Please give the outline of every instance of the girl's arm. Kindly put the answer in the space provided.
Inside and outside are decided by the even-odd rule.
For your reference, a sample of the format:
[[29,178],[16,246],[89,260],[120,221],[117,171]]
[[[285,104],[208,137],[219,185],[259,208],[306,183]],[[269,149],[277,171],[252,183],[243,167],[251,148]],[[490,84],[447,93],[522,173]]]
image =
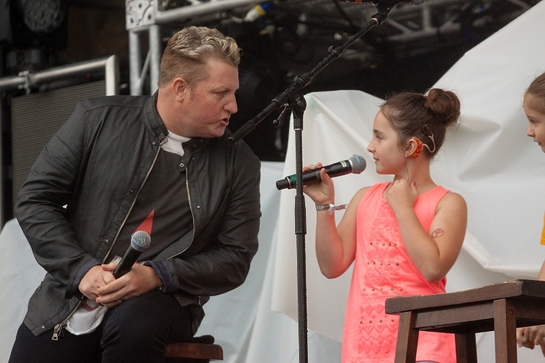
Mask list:
[[[517,342],[519,347],[525,347],[533,349],[535,345],[540,345],[544,356],[545,356],[545,340],[543,339],[545,336],[545,325],[539,325],[537,326],[532,326],[517,328],[516,334],[517,338]],[[545,261],[544,261],[538,275],[538,280],[545,280]]]
[[354,260],[356,248],[356,213],[358,205],[368,188],[363,188],[354,195],[349,204],[338,227],[335,226],[335,218],[334,214],[330,214],[326,211],[321,211],[317,212],[316,238],[316,252],[319,266],[323,275],[329,278],[334,278],[343,274],[348,268]]
[[[356,238],[356,212],[359,202],[368,188],[364,188],[356,193],[349,204],[338,227],[336,225],[335,214],[329,214],[327,210],[321,211],[317,211],[316,234],[316,251],[318,263],[322,274],[328,278],[334,278],[343,274],[353,262],[355,254]],[[305,185],[303,191],[318,205],[335,203],[334,190],[334,186],[330,177],[326,174],[324,169],[320,170],[321,182],[312,184]],[[310,167],[305,167],[303,171],[310,170]],[[321,167],[320,162],[316,166]]]

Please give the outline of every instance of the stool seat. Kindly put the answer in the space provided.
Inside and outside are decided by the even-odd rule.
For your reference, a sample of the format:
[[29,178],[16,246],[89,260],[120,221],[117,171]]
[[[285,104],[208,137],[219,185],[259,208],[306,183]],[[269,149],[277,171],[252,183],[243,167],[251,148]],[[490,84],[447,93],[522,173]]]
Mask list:
[[545,281],[531,280],[511,280],[504,282],[459,292],[420,296],[408,296],[387,298],[384,312],[400,315],[395,363],[415,363],[418,334],[421,330],[455,334],[457,363],[477,363],[475,333],[490,331],[495,331],[495,343],[496,363],[517,363],[516,327],[545,324]]
[[207,363],[213,360],[223,360],[223,350],[221,346],[213,343],[215,340],[213,336],[209,335],[203,335],[205,336],[195,337],[188,341],[168,344],[165,353],[165,362],[170,363]]

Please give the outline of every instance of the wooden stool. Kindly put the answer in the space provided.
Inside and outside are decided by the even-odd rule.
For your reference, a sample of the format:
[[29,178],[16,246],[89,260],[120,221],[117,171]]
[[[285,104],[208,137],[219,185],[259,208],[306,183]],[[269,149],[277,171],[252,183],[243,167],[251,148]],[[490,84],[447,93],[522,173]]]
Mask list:
[[392,297],[386,300],[385,309],[386,313],[400,315],[395,363],[415,363],[418,334],[420,330],[455,334],[457,363],[477,363],[477,355],[475,333],[495,330],[495,341],[496,363],[517,363],[516,327],[545,324],[545,281],[529,280],[513,280],[465,291],[423,296]]
[[211,360],[223,360],[223,351],[221,346],[214,343],[214,337],[210,335],[203,335],[205,336],[195,337],[190,340],[191,341],[168,344],[165,355],[165,363],[207,363]]

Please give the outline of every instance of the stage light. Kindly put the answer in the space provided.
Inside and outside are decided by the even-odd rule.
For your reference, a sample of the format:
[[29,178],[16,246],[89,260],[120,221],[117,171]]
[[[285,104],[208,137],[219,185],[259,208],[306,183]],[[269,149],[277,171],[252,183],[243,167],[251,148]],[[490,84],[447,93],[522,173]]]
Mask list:
[[40,34],[44,34],[52,32],[60,26],[66,14],[66,3],[62,0],[19,0],[18,2],[19,8],[23,16],[24,22],[30,31]]

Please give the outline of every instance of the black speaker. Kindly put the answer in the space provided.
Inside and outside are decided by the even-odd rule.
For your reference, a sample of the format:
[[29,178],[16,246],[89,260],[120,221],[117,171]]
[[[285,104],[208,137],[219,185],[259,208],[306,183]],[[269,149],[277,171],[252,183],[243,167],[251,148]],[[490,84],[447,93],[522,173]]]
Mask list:
[[[54,134],[73,112],[78,101],[92,97],[105,96],[106,82],[102,80],[73,86],[65,87],[53,90],[15,97],[11,101],[11,196],[6,196],[5,202],[11,202],[11,214],[13,215],[13,205],[21,186],[27,178],[30,168],[45,145]],[[12,218],[8,214],[7,219]]]

